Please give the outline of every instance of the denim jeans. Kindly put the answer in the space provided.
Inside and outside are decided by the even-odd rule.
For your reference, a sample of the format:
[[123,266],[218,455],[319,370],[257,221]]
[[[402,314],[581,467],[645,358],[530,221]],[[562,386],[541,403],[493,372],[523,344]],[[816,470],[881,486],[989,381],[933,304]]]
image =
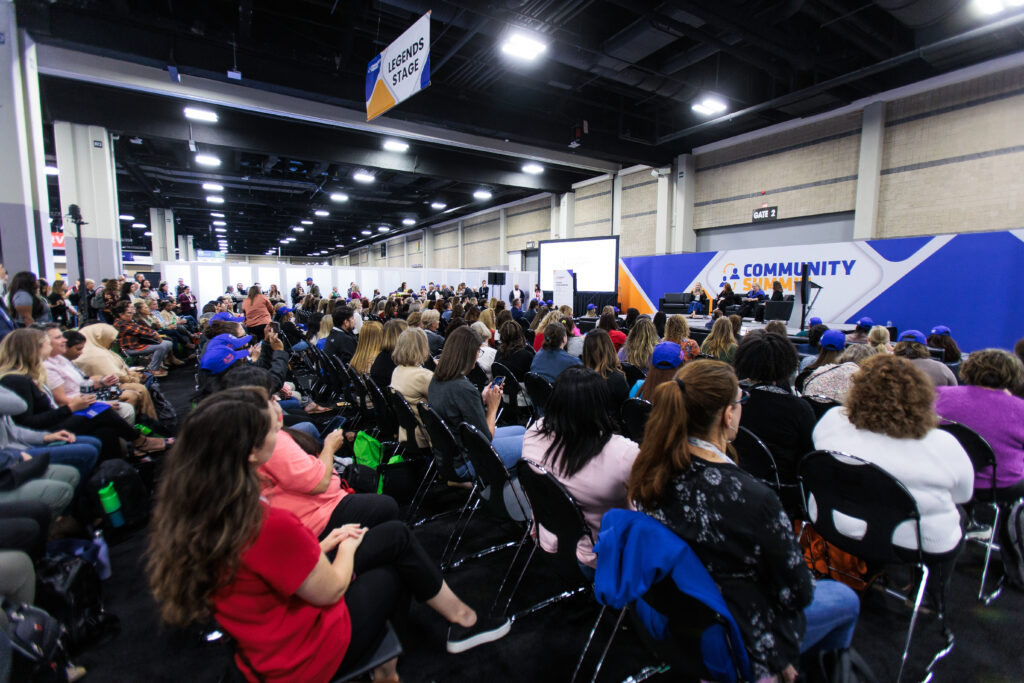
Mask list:
[[[515,425],[503,427],[496,427],[491,443],[506,468],[512,470],[521,458],[523,437],[526,431],[525,427]],[[467,459],[464,465],[455,467],[456,473],[461,477],[469,478],[475,474],[471,464]]]
[[826,651],[849,648],[858,618],[860,605],[858,595],[849,587],[836,581],[822,579],[817,581],[812,601],[804,610],[806,625],[805,633],[800,645],[801,653],[812,651]]
[[704,308],[702,304],[698,301],[692,301],[689,305],[689,313],[694,314],[692,313],[704,314]]
[[291,346],[291,351],[294,353],[300,352],[309,349],[309,344],[305,341],[301,341]]
[[123,349],[124,353],[130,357],[146,355],[152,353],[153,357],[149,365],[149,370],[156,370],[160,368],[165,358],[171,351],[173,347],[173,343],[167,339],[158,344],[149,346],[136,350],[129,350]]
[[28,449],[24,451],[33,456],[48,454],[51,465],[55,464],[68,465],[78,470],[80,476],[79,487],[88,480],[89,476],[97,462],[101,448],[99,440],[93,437],[77,436],[75,444],[67,444],[45,445]]
[[318,443],[322,443],[320,432],[316,426],[316,425],[308,421],[300,422],[290,426],[289,428],[306,434],[314,438]]

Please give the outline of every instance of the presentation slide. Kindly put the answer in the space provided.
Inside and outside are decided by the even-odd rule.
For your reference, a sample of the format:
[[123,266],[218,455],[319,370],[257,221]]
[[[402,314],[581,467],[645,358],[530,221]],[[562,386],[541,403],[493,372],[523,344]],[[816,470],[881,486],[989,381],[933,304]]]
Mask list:
[[555,270],[571,270],[576,276],[576,291],[599,292],[609,292],[616,291],[618,244],[618,237],[609,238],[549,241],[542,241],[539,246],[539,277],[542,290],[549,291],[554,290],[554,279],[553,274]]

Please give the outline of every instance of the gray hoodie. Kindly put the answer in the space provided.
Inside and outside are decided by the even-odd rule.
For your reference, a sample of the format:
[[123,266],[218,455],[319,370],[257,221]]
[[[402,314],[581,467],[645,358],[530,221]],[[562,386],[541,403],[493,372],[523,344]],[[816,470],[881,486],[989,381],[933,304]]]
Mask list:
[[26,428],[15,424],[11,416],[27,411],[27,405],[20,396],[0,385],[0,449],[24,449],[43,444],[46,432]]

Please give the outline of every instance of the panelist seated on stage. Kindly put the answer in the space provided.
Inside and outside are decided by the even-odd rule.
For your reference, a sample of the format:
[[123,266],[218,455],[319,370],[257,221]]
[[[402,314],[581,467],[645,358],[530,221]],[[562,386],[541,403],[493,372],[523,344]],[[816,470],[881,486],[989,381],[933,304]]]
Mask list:
[[740,313],[741,317],[752,317],[756,309],[757,304],[761,303],[767,296],[760,285],[755,282],[751,289],[743,299],[743,303]]
[[720,310],[724,313],[727,306],[736,305],[740,303],[738,295],[734,293],[730,284],[728,283],[723,283],[721,291],[714,301],[714,308]]

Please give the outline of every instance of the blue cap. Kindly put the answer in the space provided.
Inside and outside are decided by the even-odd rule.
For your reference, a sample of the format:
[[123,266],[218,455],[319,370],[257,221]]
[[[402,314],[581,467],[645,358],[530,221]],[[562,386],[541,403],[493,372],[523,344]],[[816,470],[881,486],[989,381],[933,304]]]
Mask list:
[[866,316],[859,319],[856,324],[858,328],[871,328],[874,324],[872,318]]
[[278,310],[277,314],[280,315],[285,315],[285,314],[293,312],[293,309],[287,306],[283,306]]
[[921,331],[912,329],[904,331],[900,335],[898,341],[911,341],[926,345],[927,341],[925,336]]
[[548,300],[545,302],[549,307],[553,305],[553,300]]
[[313,278],[311,277],[307,277],[306,280],[306,282],[313,282]]
[[205,350],[200,363],[200,367],[212,374],[218,374],[230,367],[237,361],[248,357],[248,351],[243,347],[251,341],[252,335],[247,335],[237,338],[228,334],[222,334],[211,339]]
[[224,320],[229,322],[240,323],[244,323],[245,319],[244,316],[233,316],[230,312],[222,312],[216,313],[211,317],[210,321],[217,320]]
[[671,369],[679,367],[682,363],[682,353],[680,345],[674,342],[666,341],[657,344],[654,349],[651,363],[651,367],[662,369]]
[[822,319],[819,317],[814,316],[816,317],[811,317],[809,320],[809,325],[811,326],[818,325],[822,324]]
[[844,350],[846,342],[845,334],[839,330],[827,330],[822,336],[819,344],[822,348],[827,349],[840,351]]
[[587,310],[592,310],[596,309],[596,305],[592,303],[591,303],[587,305]]
[[951,335],[951,331],[949,327],[942,325],[932,327],[931,332],[932,335],[944,335],[949,336]]

